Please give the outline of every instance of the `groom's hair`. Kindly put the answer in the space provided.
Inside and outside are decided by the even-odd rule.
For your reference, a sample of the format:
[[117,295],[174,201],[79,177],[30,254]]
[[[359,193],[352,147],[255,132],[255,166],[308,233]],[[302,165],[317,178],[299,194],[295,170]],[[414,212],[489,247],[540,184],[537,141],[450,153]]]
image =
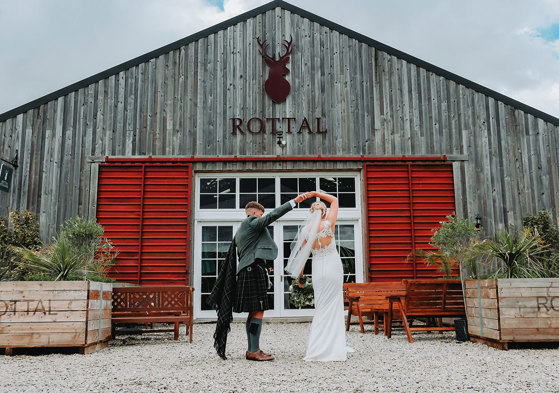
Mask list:
[[252,202],[248,202],[245,207],[245,210],[254,209],[261,210],[263,213],[265,210],[264,206],[259,203],[255,201],[250,201]]

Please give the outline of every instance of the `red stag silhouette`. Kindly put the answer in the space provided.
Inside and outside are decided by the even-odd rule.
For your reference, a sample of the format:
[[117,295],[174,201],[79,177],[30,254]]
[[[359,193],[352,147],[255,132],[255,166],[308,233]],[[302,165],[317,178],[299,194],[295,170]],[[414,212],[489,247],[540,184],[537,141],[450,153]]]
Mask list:
[[290,41],[284,40],[283,46],[285,49],[285,54],[281,55],[276,61],[275,56],[275,52],[272,58],[267,53],[267,49],[268,45],[266,41],[261,42],[259,36],[257,40],[260,47],[260,53],[264,58],[266,63],[270,68],[269,74],[264,86],[267,94],[275,103],[281,103],[286,99],[290,92],[290,84],[284,77],[290,72],[286,65],[289,61],[292,50],[292,36]]

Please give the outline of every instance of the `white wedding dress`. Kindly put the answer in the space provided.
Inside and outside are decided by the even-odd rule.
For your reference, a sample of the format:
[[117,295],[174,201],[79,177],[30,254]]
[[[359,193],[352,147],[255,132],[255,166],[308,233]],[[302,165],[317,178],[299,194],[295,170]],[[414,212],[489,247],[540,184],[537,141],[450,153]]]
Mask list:
[[[335,241],[330,222],[326,220],[323,229],[318,234],[317,238],[321,248],[312,250],[312,279],[314,291],[315,313],[312,323],[306,351],[305,361],[341,361],[346,360],[346,353],[354,350],[346,346],[343,295],[343,268],[341,259],[336,249]],[[323,248],[320,240],[331,236],[331,242]]]

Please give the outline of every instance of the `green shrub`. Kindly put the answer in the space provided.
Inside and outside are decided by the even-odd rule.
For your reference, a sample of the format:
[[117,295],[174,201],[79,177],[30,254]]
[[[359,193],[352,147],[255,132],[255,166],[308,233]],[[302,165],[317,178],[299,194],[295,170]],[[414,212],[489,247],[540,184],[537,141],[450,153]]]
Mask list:
[[70,276],[74,276],[82,272],[82,279],[85,279],[87,263],[87,259],[77,249],[73,249],[69,241],[62,236],[52,245],[45,248],[39,252],[23,249],[21,253],[24,259],[24,264],[35,273],[41,273],[47,276],[53,277],[55,281],[62,280],[68,280]]
[[534,263],[534,274],[539,277],[559,277],[559,231],[552,221],[550,212],[543,210],[536,215],[529,215],[523,219],[523,226],[531,231],[535,235],[539,235],[546,247],[538,259]]
[[35,216],[29,211],[20,212],[10,211],[9,216],[9,222],[5,219],[0,219],[0,281],[10,281],[23,280],[26,275],[31,272],[26,268],[22,261],[18,248],[24,248],[32,250],[38,250],[42,244],[39,235],[39,226]]
[[478,277],[478,267],[475,254],[473,252],[473,247],[479,240],[479,231],[475,229],[475,224],[464,218],[457,218],[454,214],[446,217],[447,221],[441,222],[441,227],[437,229],[431,238],[430,245],[435,249],[434,251],[418,250],[413,250],[409,257],[418,257],[423,258],[428,265],[436,265],[443,274],[445,278],[451,277],[454,269],[460,267],[461,276],[464,270],[471,276]]
[[108,239],[103,238],[104,230],[102,226],[93,220],[86,220],[80,217],[76,217],[67,221],[62,227],[59,235],[55,243],[38,251],[22,248],[18,250],[23,259],[21,265],[31,272],[24,277],[28,280],[49,280],[82,280],[86,279],[98,281],[112,282],[115,281],[106,277],[107,269],[113,264],[116,257],[112,244]]

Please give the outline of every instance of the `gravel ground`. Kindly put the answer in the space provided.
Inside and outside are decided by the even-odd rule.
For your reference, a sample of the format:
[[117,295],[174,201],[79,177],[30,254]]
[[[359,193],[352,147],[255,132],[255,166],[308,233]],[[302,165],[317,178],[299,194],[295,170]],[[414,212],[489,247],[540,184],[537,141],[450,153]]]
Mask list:
[[479,344],[455,342],[454,333],[434,334],[416,334],[414,344],[408,343],[403,331],[396,332],[390,340],[381,335],[374,336],[369,329],[363,336],[354,325],[347,334],[347,343],[357,351],[349,354],[346,362],[309,363],[302,360],[310,323],[287,323],[273,322],[264,324],[260,347],[275,354],[276,360],[272,362],[251,362],[244,359],[246,337],[244,323],[233,323],[228,342],[228,361],[219,359],[212,346],[213,324],[194,324],[194,341],[191,345],[181,330],[181,341],[172,341],[172,333],[148,334],[141,336],[118,336],[107,349],[89,355],[53,353],[32,354],[26,351],[11,357],[0,356],[0,392],[290,392],[452,392],[456,391],[485,392],[559,392],[559,349],[553,346],[516,349],[501,351]]

